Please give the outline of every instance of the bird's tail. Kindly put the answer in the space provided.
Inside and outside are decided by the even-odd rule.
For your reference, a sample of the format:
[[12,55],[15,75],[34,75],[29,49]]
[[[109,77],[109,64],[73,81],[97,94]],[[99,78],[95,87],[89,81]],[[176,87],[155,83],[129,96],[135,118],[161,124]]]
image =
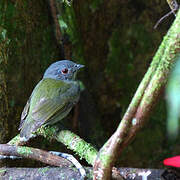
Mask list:
[[36,129],[32,120],[30,121],[29,122],[26,118],[26,121],[23,125],[20,132],[20,139],[23,141],[27,141],[34,136],[36,136],[32,133],[36,131]]

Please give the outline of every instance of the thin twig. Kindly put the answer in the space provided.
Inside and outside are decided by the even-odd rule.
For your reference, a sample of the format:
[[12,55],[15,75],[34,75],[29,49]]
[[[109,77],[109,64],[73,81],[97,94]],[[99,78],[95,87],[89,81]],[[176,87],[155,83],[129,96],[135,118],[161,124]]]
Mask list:
[[155,24],[154,29],[156,29],[161,22],[166,18],[172,14],[174,14],[175,18],[176,17],[176,13],[179,8],[179,6],[176,0],[167,0],[167,2],[171,10],[170,12],[166,14],[158,20],[159,21]]
[[170,11],[170,12],[166,14],[158,20],[154,27],[155,30],[161,22],[166,18],[173,13],[174,13],[174,11]]

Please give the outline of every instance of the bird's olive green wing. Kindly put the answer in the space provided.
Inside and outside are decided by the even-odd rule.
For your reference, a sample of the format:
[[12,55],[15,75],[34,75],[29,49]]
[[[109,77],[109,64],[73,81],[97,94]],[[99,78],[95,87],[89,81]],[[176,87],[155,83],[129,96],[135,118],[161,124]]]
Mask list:
[[28,114],[30,105],[31,97],[31,95],[25,106],[21,115],[21,120],[18,130],[20,130],[21,129],[26,118]]
[[61,120],[63,118],[68,114],[74,104],[78,101],[79,95],[79,85],[75,83],[67,83],[63,81],[56,80],[50,79],[43,79],[36,87],[33,92],[31,97],[30,106],[25,121],[21,127],[22,127],[21,133],[20,133],[22,137],[24,136],[28,136],[33,132],[35,132],[38,128],[44,124],[49,124],[53,123],[57,121],[57,119]]
[[[57,114],[61,115],[62,114],[67,110],[67,107],[73,106],[73,102],[72,102],[67,99],[63,99],[65,98],[57,97],[59,98],[47,99],[43,98],[34,108],[32,111],[32,119],[35,120],[35,125],[37,122],[37,126],[42,126],[40,125],[49,123],[49,121],[53,119],[53,117]],[[64,117],[59,116],[59,120],[60,120]]]

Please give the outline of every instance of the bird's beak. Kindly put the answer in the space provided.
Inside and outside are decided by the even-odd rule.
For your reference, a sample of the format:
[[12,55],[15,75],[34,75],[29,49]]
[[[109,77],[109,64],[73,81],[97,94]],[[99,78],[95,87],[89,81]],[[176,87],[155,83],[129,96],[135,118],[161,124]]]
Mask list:
[[84,66],[85,65],[77,64],[77,69],[83,68]]

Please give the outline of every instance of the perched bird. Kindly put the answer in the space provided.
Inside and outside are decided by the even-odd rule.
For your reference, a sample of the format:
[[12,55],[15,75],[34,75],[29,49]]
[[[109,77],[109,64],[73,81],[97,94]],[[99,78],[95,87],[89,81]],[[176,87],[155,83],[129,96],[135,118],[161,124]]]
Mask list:
[[45,72],[42,80],[37,84],[32,93],[22,113],[21,118],[20,126],[19,127],[21,140],[26,141],[31,138],[36,130],[43,125],[53,124],[62,119],[69,113],[73,106],[77,103],[79,99],[80,93],[79,83],[75,79],[77,72],[80,68],[84,67],[84,65],[77,64],[71,61],[67,60],[61,60],[63,61],[58,61],[50,65]]

